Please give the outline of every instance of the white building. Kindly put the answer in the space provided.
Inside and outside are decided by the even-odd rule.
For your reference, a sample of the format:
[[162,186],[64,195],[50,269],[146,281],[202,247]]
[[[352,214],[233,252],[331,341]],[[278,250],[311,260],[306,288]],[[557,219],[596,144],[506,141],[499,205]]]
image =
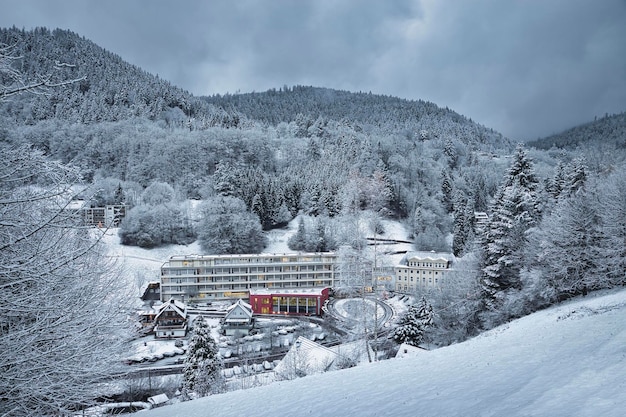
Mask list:
[[412,292],[418,289],[427,289],[440,287],[444,282],[446,276],[450,271],[451,265],[454,257],[451,253],[437,252],[408,252],[398,265],[395,268],[395,275],[396,281],[395,286],[395,290],[399,292]]
[[234,335],[238,333],[246,336],[253,326],[253,313],[252,306],[240,299],[228,308],[222,323],[222,328],[226,335]]
[[157,307],[157,313],[154,319],[155,323],[154,333],[157,338],[171,338],[184,337],[187,332],[187,309],[186,305],[179,301],[171,299],[169,301]]
[[177,299],[175,300],[208,302],[218,300],[248,299],[250,290],[255,289],[286,289],[334,287],[337,277],[337,255],[332,252],[318,253],[219,255],[195,255],[173,256],[161,267],[160,288],[162,300]]

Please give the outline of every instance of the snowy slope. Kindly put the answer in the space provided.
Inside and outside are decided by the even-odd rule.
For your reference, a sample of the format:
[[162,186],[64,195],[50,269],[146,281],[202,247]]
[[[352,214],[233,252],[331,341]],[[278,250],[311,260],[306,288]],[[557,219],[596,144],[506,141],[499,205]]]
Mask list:
[[[105,231],[95,230],[98,234],[105,232],[101,237],[107,249],[108,256],[114,259],[122,267],[129,284],[139,297],[144,286],[151,281],[158,281],[160,276],[160,268],[171,256],[180,255],[204,254],[198,241],[192,243],[188,245],[170,245],[149,249],[145,249],[134,246],[127,246],[121,245],[117,227]],[[287,227],[266,232],[267,245],[262,252],[280,254],[293,252],[288,246],[287,241],[297,231],[298,223],[298,217],[290,222]],[[378,247],[378,266],[387,266],[396,265],[404,254],[384,255],[384,251],[403,251],[412,250],[412,244],[400,243],[393,245],[382,245]],[[391,239],[407,240],[407,232],[398,221],[382,220],[386,233],[377,237]],[[375,250],[370,246],[370,251]]]
[[470,416],[624,416],[626,409],[626,290],[589,296],[528,316],[463,343],[412,357],[390,360],[256,388],[218,395],[138,413],[142,417],[255,416]]

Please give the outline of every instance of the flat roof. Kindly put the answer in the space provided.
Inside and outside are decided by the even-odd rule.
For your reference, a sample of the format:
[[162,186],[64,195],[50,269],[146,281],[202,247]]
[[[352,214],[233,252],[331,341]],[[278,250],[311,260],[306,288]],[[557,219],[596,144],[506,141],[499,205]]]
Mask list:
[[322,295],[324,290],[328,287],[321,288],[310,288],[288,289],[249,289],[250,295],[262,295],[285,296],[293,296],[297,295],[310,296],[315,296]]
[[214,258],[227,259],[255,258],[270,257],[299,257],[306,256],[304,257],[313,256],[336,256],[336,252],[294,252],[292,253],[271,253],[249,254],[210,254],[200,255],[196,254],[182,255],[174,255],[170,256],[169,260],[206,259]]

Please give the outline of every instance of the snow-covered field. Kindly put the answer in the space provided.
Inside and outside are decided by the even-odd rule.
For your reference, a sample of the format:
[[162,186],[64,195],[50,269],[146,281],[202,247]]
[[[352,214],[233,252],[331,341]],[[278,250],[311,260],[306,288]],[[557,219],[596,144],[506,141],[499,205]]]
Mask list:
[[[150,281],[159,281],[160,268],[171,256],[180,255],[204,254],[198,242],[194,242],[188,245],[168,245],[151,249],[145,249],[133,246],[127,246],[121,245],[117,227],[105,231],[102,241],[106,245],[109,256],[117,261],[122,267],[123,274],[128,280],[129,284],[138,295],[143,286]],[[289,253],[293,252],[287,245],[288,240],[297,230],[298,220],[294,219],[284,228],[267,232],[268,243],[263,253]],[[388,245],[380,245],[377,249],[379,264],[393,265],[398,263],[402,255],[384,255],[383,251],[402,251],[411,250],[411,244],[400,243],[392,246]],[[384,238],[406,240],[406,232],[400,223],[394,221],[384,220],[385,233],[377,237]]]
[[210,397],[137,413],[143,417],[258,416],[306,415],[311,416],[587,416],[623,416],[626,403],[626,290],[590,295],[520,319],[460,344],[401,359],[393,359],[352,368]]

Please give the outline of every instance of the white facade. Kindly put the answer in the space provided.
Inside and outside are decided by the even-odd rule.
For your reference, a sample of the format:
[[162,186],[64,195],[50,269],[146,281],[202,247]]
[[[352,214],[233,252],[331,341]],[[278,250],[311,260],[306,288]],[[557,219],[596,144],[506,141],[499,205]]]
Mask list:
[[404,257],[399,265],[395,267],[395,275],[396,281],[395,289],[399,292],[412,292],[418,289],[427,289],[440,287],[444,282],[446,274],[450,271],[453,255],[449,253],[425,252],[410,252]]
[[286,289],[332,287],[336,284],[337,255],[332,252],[318,253],[219,255],[195,255],[173,256],[161,268],[160,286],[161,292],[161,300],[173,299],[187,301],[203,301],[247,299],[251,289]]

